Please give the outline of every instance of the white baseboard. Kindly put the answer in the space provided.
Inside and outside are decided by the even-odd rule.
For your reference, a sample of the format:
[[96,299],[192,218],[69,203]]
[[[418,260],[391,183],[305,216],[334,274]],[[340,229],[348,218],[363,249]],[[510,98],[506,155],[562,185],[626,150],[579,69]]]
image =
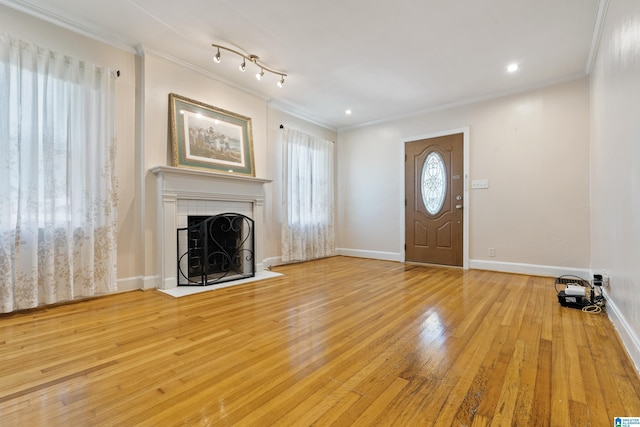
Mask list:
[[[401,254],[384,252],[373,251],[355,250],[351,249],[337,248],[335,254],[339,256],[348,256],[360,258],[378,259],[380,260],[395,261],[402,262],[400,255]],[[266,258],[263,263],[266,267],[276,266],[285,264],[280,256],[276,257]]]
[[[571,274],[588,280],[591,276],[589,270],[564,267],[536,265],[520,263],[509,263],[479,260],[470,260],[470,269],[478,269],[512,273],[554,277]],[[161,289],[161,280],[159,276],[140,276],[136,277],[118,279],[118,290],[123,291],[141,289]],[[389,261],[404,262],[402,255],[398,253],[340,248],[335,250],[337,255],[374,259]],[[263,262],[256,265],[256,272],[263,271],[271,267],[283,264],[281,256],[265,258]]]
[[404,261],[402,255],[399,253],[386,252],[376,251],[362,250],[342,248],[337,248],[335,252],[339,255],[362,258],[379,259],[377,260],[395,261],[400,262]]
[[142,288],[140,289],[159,289],[160,287],[161,280],[160,276],[147,276],[143,278]]
[[590,273],[588,269],[584,269],[568,267],[552,266],[540,265],[521,263],[515,263],[479,260],[470,260],[470,268],[475,269],[495,271],[501,272],[532,275],[539,276],[558,277],[564,275],[572,275],[580,277],[586,280],[590,280]]
[[117,280],[117,292],[125,292],[129,291],[142,289],[143,277],[141,276],[136,276],[138,277],[122,278]]
[[[470,269],[477,269],[520,274],[525,274],[541,276],[557,277],[563,275],[574,275],[589,280],[590,274],[589,269],[583,269],[567,267],[550,266],[519,263],[513,263],[478,260],[470,260]],[[404,261],[402,254],[398,253],[374,251],[339,248],[336,251],[338,255],[402,262]]]
[[139,276],[134,276],[136,277],[121,278],[117,280],[117,286],[118,292],[125,292],[135,290],[159,288],[160,276],[151,276],[147,277]]
[[271,257],[264,259],[262,264],[265,268],[269,269],[274,266],[282,265],[283,264],[281,256],[277,256],[279,257]]
[[605,289],[602,290],[606,299],[606,312],[614,326],[623,344],[636,368],[636,371],[640,373],[640,341],[616,305],[614,301],[607,293]]

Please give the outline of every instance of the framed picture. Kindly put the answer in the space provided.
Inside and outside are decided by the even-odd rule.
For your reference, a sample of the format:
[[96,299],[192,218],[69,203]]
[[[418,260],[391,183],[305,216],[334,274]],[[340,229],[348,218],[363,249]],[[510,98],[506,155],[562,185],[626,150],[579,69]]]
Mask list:
[[251,119],[247,117],[224,110],[172,93],[169,96],[169,105],[171,129],[170,133],[174,166],[254,176],[253,140],[252,135]]

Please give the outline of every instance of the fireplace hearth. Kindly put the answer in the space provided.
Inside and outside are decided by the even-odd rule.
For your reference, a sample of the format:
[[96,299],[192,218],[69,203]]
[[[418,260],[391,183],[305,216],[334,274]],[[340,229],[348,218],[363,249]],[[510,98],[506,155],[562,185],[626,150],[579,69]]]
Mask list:
[[237,213],[224,213],[211,216],[189,215],[187,227],[177,229],[177,240],[178,256],[177,260],[178,278],[178,286],[205,286],[255,276],[254,235],[254,221],[247,216]]

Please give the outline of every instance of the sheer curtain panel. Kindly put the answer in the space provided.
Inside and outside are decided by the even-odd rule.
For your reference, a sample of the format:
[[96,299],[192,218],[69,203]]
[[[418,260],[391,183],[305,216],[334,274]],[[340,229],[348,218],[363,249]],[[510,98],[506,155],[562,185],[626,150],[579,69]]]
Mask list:
[[282,262],[300,261],[335,255],[334,221],[334,199],[333,180],[334,146],[332,142],[291,129],[283,129],[284,156],[283,167],[283,215],[282,238]]
[[117,188],[115,170],[116,139],[115,134],[115,74],[110,70],[45,49],[0,33],[0,172],[0,312],[8,312],[78,298],[114,292],[116,287]]

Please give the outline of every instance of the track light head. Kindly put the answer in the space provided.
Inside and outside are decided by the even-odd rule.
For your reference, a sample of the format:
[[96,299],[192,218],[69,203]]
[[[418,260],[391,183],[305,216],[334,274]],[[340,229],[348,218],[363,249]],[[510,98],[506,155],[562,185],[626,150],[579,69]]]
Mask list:
[[220,51],[223,50],[236,54],[242,58],[242,62],[239,67],[240,71],[246,71],[246,61],[248,60],[260,68],[260,72],[255,75],[258,80],[262,80],[266,72],[273,74],[280,77],[280,79],[277,83],[278,87],[282,87],[284,83],[284,78],[288,75],[281,71],[269,67],[260,61],[260,59],[257,55],[249,54],[231,48],[216,44],[212,44],[212,47],[216,48],[217,51],[213,58],[216,63],[220,63],[221,55]]

